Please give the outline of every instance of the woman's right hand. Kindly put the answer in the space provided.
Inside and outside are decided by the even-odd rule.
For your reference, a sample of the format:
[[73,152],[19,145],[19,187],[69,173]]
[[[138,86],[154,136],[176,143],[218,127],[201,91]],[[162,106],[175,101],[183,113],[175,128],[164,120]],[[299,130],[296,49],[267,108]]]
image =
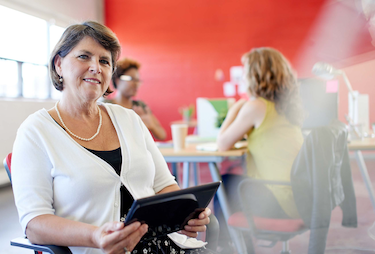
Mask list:
[[147,232],[148,228],[148,224],[142,224],[139,222],[135,222],[131,224],[126,226],[121,222],[109,222],[98,228],[94,231],[93,236],[93,241],[97,247],[101,249],[104,253],[111,254],[124,254],[125,249],[131,252],[138,243],[143,235]]

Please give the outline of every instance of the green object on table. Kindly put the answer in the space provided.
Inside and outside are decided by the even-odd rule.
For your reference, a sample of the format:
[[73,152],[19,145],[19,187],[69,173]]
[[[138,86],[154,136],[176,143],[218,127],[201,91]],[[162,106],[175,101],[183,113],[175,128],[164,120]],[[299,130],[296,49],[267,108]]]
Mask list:
[[194,105],[190,104],[192,105],[186,106],[182,106],[184,107],[179,108],[179,111],[182,116],[184,121],[188,122],[190,121],[192,116],[194,112]]
[[215,125],[218,128],[220,128],[222,124],[226,117],[228,110],[228,101],[226,100],[209,100],[209,102],[213,107],[218,114]]

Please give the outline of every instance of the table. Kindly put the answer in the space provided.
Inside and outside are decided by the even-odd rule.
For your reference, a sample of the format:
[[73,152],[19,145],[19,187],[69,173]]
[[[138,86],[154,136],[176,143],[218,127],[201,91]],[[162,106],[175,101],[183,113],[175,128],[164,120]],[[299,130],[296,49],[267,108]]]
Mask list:
[[375,149],[375,139],[373,138],[364,138],[366,139],[356,140],[352,140],[348,143],[348,147],[349,151],[354,151],[356,159],[358,165],[363,179],[370,197],[371,202],[374,209],[375,211],[375,196],[373,188],[370,177],[369,177],[367,168],[361,151],[374,151]]
[[[246,147],[239,149],[235,149],[221,152],[217,151],[200,151],[196,149],[196,145],[201,145],[201,143],[191,143],[187,144],[185,149],[177,152],[171,147],[158,147],[164,157],[167,163],[177,163],[182,162],[184,163],[183,172],[183,180],[182,187],[185,188],[189,187],[189,171],[190,169],[189,164],[195,164],[201,162],[208,163],[211,171],[211,166],[217,167],[217,163],[221,162],[227,157],[235,157],[244,158],[247,151]],[[218,174],[221,181],[221,176],[218,170]],[[214,174],[210,171],[212,178]],[[194,183],[197,184],[197,178]],[[175,176],[178,175],[174,171]]]
[[[223,161],[227,157],[236,157],[243,158],[246,156],[247,148],[238,149],[221,152],[217,151],[213,152],[204,151],[200,151],[196,150],[196,144],[187,144],[187,146],[184,150],[176,152],[171,148],[159,148],[167,163],[173,163],[184,162],[183,185],[185,188],[188,184],[189,174],[189,163],[208,163],[211,175],[213,181],[220,181],[222,180],[220,172],[218,168],[217,164]],[[226,194],[225,189],[222,184],[217,191],[217,195],[220,205],[222,209],[225,220],[227,221],[231,213],[230,212]],[[244,241],[242,241],[242,234],[230,228],[229,227],[230,234],[234,243],[238,248],[240,253],[245,253],[246,248],[247,247],[243,245]]]

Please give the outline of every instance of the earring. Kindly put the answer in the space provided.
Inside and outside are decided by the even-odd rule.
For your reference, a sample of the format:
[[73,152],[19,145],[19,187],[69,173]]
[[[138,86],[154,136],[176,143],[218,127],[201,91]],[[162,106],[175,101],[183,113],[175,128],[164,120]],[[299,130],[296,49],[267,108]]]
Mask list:
[[59,81],[61,83],[63,83],[63,78],[64,77],[60,76]]

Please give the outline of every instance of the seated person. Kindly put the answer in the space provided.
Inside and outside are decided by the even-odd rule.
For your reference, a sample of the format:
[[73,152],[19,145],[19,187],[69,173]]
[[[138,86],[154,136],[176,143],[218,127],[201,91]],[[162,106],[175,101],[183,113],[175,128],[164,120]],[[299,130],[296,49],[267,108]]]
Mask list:
[[[96,22],[90,21],[68,27],[57,44],[50,58],[50,77],[55,88],[61,92],[61,98],[51,110],[42,109],[29,116],[19,128],[13,149],[12,168],[12,177],[15,200],[23,230],[31,243],[69,246],[74,254],[85,253],[149,253],[139,241],[148,229],[148,225],[137,222],[124,226],[123,220],[134,199],[162,193],[174,191],[179,189],[152,137],[143,122],[134,111],[117,105],[97,102],[100,97],[110,93],[109,86],[120,51],[120,45],[114,33],[106,27]],[[192,237],[205,230],[209,220],[210,210],[206,209],[195,219],[190,220],[181,232]],[[149,242],[145,244],[154,249],[160,248],[156,242]],[[178,247],[173,245],[166,253],[174,253],[178,251]],[[169,246],[173,244],[168,238],[158,239]],[[197,249],[189,253],[197,253]]]
[[113,74],[112,81],[114,86],[117,90],[116,96],[111,100],[106,100],[106,102],[114,103],[122,106],[126,108],[133,109],[141,118],[154,137],[159,140],[164,140],[166,137],[166,132],[158,120],[146,104],[142,101],[138,100],[134,100],[133,97],[136,96],[138,89],[141,83],[140,76],[138,71],[141,65],[137,61],[127,58],[123,58],[117,62],[117,67],[115,73]]
[[[253,214],[264,217],[279,218],[298,218],[299,216],[294,200],[291,186],[261,185],[254,186],[254,191],[249,191],[248,200],[238,200],[237,188],[240,181],[247,177],[267,180],[284,181],[290,182],[290,174],[293,162],[303,144],[303,138],[300,127],[302,123],[302,114],[296,77],[288,62],[282,54],[273,48],[255,48],[241,57],[244,65],[244,77],[247,83],[250,100],[240,99],[230,109],[222,125],[218,135],[217,144],[220,151],[228,150],[238,141],[247,136],[248,157],[247,166],[247,176],[227,174],[223,176],[223,183],[230,201],[231,212],[236,212],[240,210],[240,202],[255,202]],[[222,233],[226,229],[221,227],[221,238],[225,238]],[[215,205],[215,215],[220,218],[216,211],[219,207]],[[261,206],[259,200],[265,200]]]

